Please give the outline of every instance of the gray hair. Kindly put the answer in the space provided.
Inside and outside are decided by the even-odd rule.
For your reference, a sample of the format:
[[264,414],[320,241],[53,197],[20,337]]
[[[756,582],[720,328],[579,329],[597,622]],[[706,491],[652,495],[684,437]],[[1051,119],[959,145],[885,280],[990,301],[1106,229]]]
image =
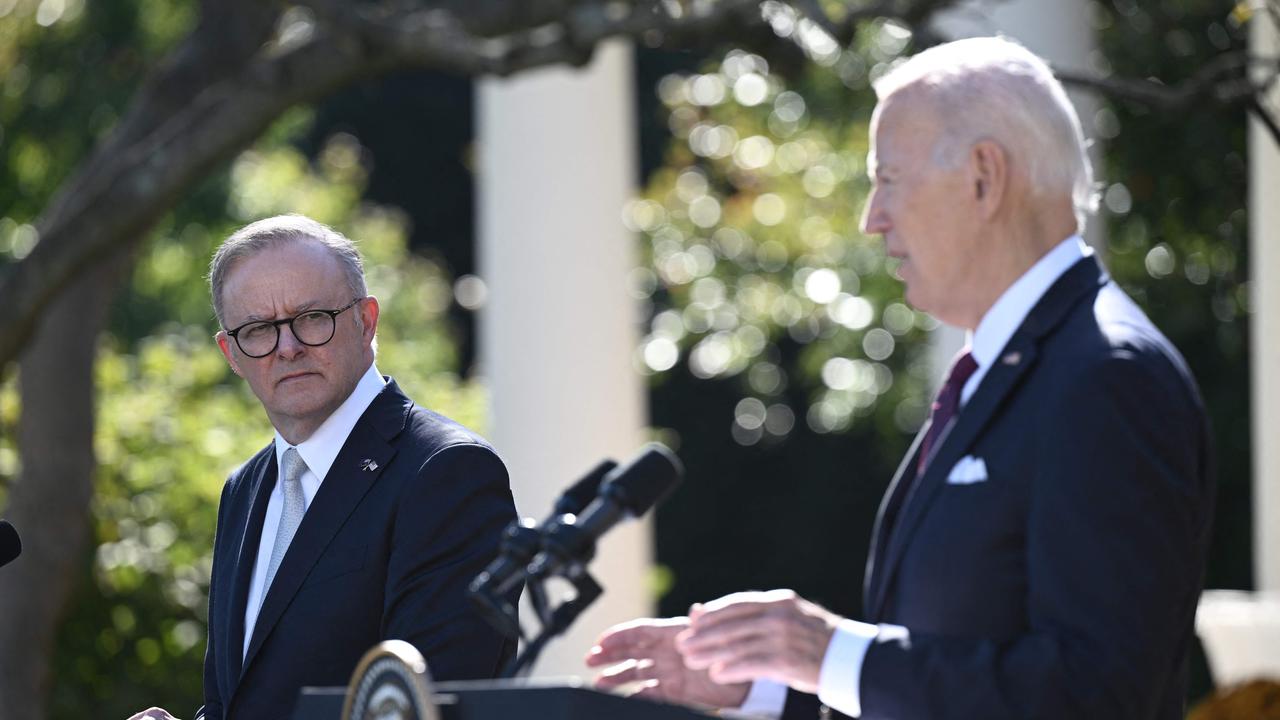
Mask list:
[[1034,194],[1068,193],[1072,199],[1079,231],[1083,231],[1088,216],[1098,207],[1092,167],[1078,116],[1064,89],[1045,62],[1024,47],[1003,37],[982,37],[954,41],[925,50],[890,71],[873,85],[881,101],[901,90],[916,87],[926,89],[928,98],[946,113],[933,153],[936,164],[957,167],[975,142],[990,138],[1004,145],[1016,162],[1024,164]]
[[264,250],[287,242],[304,241],[314,242],[326,247],[340,263],[347,278],[349,287],[356,297],[365,297],[368,293],[364,275],[363,262],[358,250],[351,240],[332,228],[302,215],[288,214],[268,218],[251,223],[233,234],[219,246],[211,261],[209,279],[214,311],[219,323],[223,322],[222,292],[227,275],[237,262]]

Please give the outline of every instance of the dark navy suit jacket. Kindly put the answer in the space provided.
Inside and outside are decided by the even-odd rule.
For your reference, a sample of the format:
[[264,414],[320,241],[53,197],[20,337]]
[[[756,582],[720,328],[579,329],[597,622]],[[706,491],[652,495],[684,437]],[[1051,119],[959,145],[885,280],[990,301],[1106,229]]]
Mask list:
[[[902,508],[893,501],[897,486],[915,481],[920,437],[904,460],[881,506],[866,572],[864,607],[867,622],[905,625],[910,641],[873,643],[865,657],[859,688],[864,720],[1073,718],[1137,720],[1182,718],[1194,615],[1202,584],[1213,498],[1209,436],[1198,390],[1180,355],[1091,257],[1068,269],[1039,301],[970,397]],[[984,483],[948,484],[948,472],[966,455],[984,460],[989,478]],[[813,697],[792,692],[787,716],[812,716]]]
[[289,717],[300,687],[346,685],[361,655],[383,639],[405,639],[425,655],[433,679],[493,678],[515,649],[515,639],[501,636],[474,611],[464,592],[469,582],[496,555],[502,529],[516,517],[506,470],[492,448],[476,435],[448,419],[414,405],[391,380],[357,422],[306,513],[263,601],[248,651],[242,662],[245,607],[268,500],[277,475],[274,447],[270,444],[230,476],[221,497],[209,597],[209,633],[204,680],[205,704],[196,714],[210,720],[252,718],[275,720]]

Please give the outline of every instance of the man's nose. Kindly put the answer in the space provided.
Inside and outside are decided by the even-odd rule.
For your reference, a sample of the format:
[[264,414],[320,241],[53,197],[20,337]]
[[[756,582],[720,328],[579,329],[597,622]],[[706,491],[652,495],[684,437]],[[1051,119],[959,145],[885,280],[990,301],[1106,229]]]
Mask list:
[[873,190],[864,208],[860,224],[862,232],[867,235],[878,234],[885,234],[889,229],[890,225],[887,213],[883,209],[882,204],[879,200],[877,191]]
[[279,326],[279,337],[276,350],[276,353],[283,358],[290,359],[297,356],[305,350],[306,346],[298,340],[294,334],[290,325],[286,323]]

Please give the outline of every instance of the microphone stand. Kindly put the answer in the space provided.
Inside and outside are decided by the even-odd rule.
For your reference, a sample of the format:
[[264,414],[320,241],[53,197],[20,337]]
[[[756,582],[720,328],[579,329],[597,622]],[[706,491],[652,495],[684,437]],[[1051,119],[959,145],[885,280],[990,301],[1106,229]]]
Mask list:
[[602,595],[603,589],[581,563],[576,563],[566,572],[561,574],[575,589],[576,595],[552,610],[546,605],[544,584],[549,576],[530,577],[528,586],[542,627],[538,635],[528,642],[520,653],[509,663],[500,676],[507,679],[519,677],[529,672],[549,641],[566,631],[583,611]]
[[[532,602],[542,627],[540,633],[532,639],[504,670],[501,677],[512,678],[528,672],[549,641],[567,630],[580,614],[601,596],[603,588],[586,569],[586,564],[594,557],[595,543],[578,527],[570,522],[556,523],[543,539],[544,553],[528,567],[528,584]],[[574,597],[552,610],[547,603],[545,582],[555,576],[565,578],[575,589]]]

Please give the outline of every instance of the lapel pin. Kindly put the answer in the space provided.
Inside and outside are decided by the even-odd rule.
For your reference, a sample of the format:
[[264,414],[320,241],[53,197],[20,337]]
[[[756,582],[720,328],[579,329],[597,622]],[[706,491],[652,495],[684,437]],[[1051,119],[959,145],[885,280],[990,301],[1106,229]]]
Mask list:
[[1022,358],[1021,353],[1017,351],[1013,351],[1003,356],[1002,363],[1009,366],[1014,366],[1020,363]]
[[376,461],[372,459],[364,459],[361,463],[362,470],[371,472],[377,470],[378,465]]

